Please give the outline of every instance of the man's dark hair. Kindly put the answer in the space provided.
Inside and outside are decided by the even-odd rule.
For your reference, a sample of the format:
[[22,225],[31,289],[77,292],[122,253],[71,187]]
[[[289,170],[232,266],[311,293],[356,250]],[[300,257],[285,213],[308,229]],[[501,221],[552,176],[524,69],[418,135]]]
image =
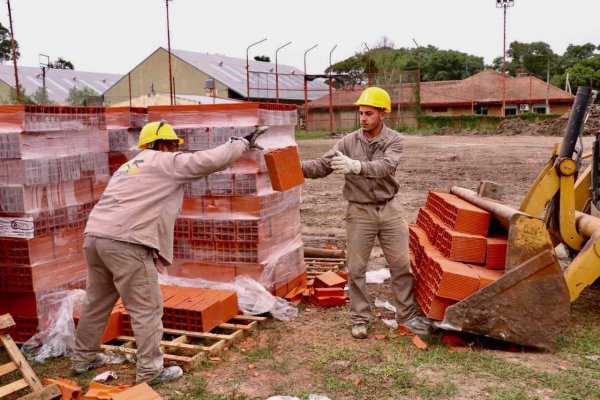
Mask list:
[[154,150],[158,151],[159,149],[160,144],[164,144],[163,143],[167,145],[171,143],[178,142],[177,140],[170,140],[158,139],[149,144],[148,149]]

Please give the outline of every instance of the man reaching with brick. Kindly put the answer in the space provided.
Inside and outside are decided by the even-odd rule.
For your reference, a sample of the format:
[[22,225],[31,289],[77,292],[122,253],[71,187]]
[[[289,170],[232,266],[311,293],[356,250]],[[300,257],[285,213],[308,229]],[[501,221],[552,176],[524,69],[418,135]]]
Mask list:
[[395,174],[404,146],[403,136],[384,125],[385,115],[391,111],[391,99],[386,91],[377,87],[370,87],[363,91],[357,102],[361,128],[345,136],[320,158],[302,162],[302,170],[305,178],[322,178],[334,172],[345,174],[344,198],[348,200],[346,219],[347,241],[347,261],[349,277],[349,293],[353,323],[351,331],[353,337],[359,339],[368,338],[367,326],[372,316],[366,288],[366,271],[374,241],[377,236],[390,270],[392,290],[398,323],[417,335],[428,335],[431,327],[430,321],[421,315],[413,299],[414,278],[410,267],[409,252],[409,240],[407,224],[402,215],[402,208],[396,195],[400,189]]
[[180,367],[164,367],[160,343],[163,331],[162,321],[163,305],[158,279],[157,262],[164,266],[172,264],[174,225],[182,204],[185,184],[228,167],[248,149],[261,148],[254,142],[267,129],[262,127],[243,138],[233,138],[227,143],[211,150],[188,153],[178,152],[179,145],[183,143],[171,126],[163,121],[148,123],[140,132],[138,146],[142,151],[115,172],[101,198],[90,214],[85,231],[84,252],[88,265],[86,293],[76,333],[75,342],[71,358],[73,371],[78,374],[100,366],[109,362],[108,356],[100,352],[100,343],[111,311],[120,296],[130,317],[137,347],[136,382],[157,383],[179,378],[183,373]]

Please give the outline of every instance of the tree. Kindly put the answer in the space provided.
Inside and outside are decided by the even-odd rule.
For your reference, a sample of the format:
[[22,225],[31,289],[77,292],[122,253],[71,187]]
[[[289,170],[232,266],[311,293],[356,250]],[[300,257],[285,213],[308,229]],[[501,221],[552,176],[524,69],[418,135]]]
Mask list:
[[520,69],[541,79],[545,80],[549,63],[554,66],[559,57],[555,54],[547,43],[542,42],[522,43],[514,40],[509,46],[507,53],[507,58],[511,60],[507,62],[506,69],[511,75],[515,76],[518,69]]
[[254,60],[262,62],[270,62],[270,57],[268,56],[263,55],[259,55],[254,57]]
[[362,54],[358,53],[353,56],[347,59],[334,64],[329,69],[329,67],[325,70],[325,74],[330,72],[338,74],[345,74],[350,76],[353,84],[362,84],[364,79],[364,75],[367,70],[367,58]]
[[48,64],[48,68],[68,70],[74,70],[74,65],[70,61],[66,60],[61,57],[59,57],[55,62],[51,62]]
[[[2,104],[19,104],[17,97],[17,94],[16,89],[11,87],[9,90],[9,94],[8,99],[1,99],[0,102]],[[21,104],[35,104],[33,100],[28,96],[26,94],[26,90],[22,87],[20,87],[20,90]]]
[[452,50],[439,50],[430,54],[424,65],[422,64],[421,76],[423,81],[458,80],[466,78],[483,70],[485,66],[483,58]]
[[55,103],[48,97],[47,89],[45,91],[43,87],[39,87],[31,96],[31,100],[36,104],[42,104],[51,105]]
[[[0,63],[7,61],[12,60],[12,50],[10,34],[9,30],[0,23]],[[20,56],[18,43],[15,39],[15,44],[16,56],[17,60]]]
[[395,43],[386,36],[382,36],[374,46],[373,48],[376,49],[394,49],[395,45]]
[[98,96],[98,93],[92,89],[88,87],[82,88],[84,89],[79,89],[74,86],[69,91],[68,95],[66,99],[66,103],[71,106],[86,106],[88,103],[88,97]]

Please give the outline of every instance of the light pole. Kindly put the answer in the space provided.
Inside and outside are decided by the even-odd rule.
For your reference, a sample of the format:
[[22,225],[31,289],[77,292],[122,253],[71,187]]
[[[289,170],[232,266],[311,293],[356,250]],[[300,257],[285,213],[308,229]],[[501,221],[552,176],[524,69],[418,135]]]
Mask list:
[[337,46],[337,43],[331,50],[329,56],[329,106],[330,132],[333,136],[333,112],[332,93],[332,77],[331,79],[332,65],[331,58],[333,52]]
[[11,45],[14,70],[15,80],[16,96],[18,104],[21,104],[21,96],[19,83],[18,76],[17,59],[16,54],[16,46],[14,38],[14,33],[12,19],[12,13],[10,4],[10,0],[7,0],[10,28]]
[[251,44],[247,47],[246,54],[246,60],[247,80],[247,95],[246,100],[249,101],[250,97],[250,85],[249,64],[249,49],[254,46],[267,40],[267,38],[265,38],[261,40]]
[[312,50],[318,46],[318,44],[316,44],[304,52],[304,97],[305,103],[304,101],[305,121],[305,131],[309,131],[308,124],[309,124],[308,119],[308,108],[307,104],[308,100],[307,95],[308,85],[306,77],[307,73],[306,58],[308,52]]
[[502,68],[503,82],[502,105],[502,116],[505,116],[506,106],[506,23],[507,7],[514,7],[514,0],[496,0],[496,8],[503,8],[503,63]]
[[371,86],[371,51],[366,42],[362,43],[367,50],[368,58],[368,86]]
[[169,76],[170,98],[170,104],[173,105],[174,103],[173,82],[172,71],[171,58],[170,35],[169,9],[168,2],[174,0],[165,0],[166,9],[167,25],[168,52],[168,64]]
[[[39,60],[39,64],[42,71],[42,79],[43,83],[42,87],[43,91],[43,98],[45,102],[47,98],[46,85],[46,68],[48,68],[50,63],[49,60],[49,56],[44,54],[38,54]],[[44,59],[45,57],[45,61],[44,63]]]
[[290,41],[278,48],[275,53],[275,64],[276,92],[276,103],[279,103],[279,93],[278,74],[278,51],[292,43],[291,41]]

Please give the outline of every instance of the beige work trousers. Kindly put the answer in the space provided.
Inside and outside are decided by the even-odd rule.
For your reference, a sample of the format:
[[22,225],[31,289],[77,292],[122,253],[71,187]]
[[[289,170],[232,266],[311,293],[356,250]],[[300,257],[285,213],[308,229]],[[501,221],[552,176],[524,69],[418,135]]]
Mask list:
[[367,266],[375,239],[377,237],[390,270],[391,278],[391,286],[396,313],[396,319],[403,322],[416,314],[413,296],[414,277],[410,266],[408,226],[402,214],[402,208],[397,197],[382,206],[349,202],[346,217],[347,239],[347,264],[349,276],[349,295],[351,302],[351,315],[354,323],[359,322],[368,322],[372,316],[366,288],[366,276]]
[[86,293],[76,333],[74,349],[71,357],[72,363],[83,363],[93,360],[96,354],[101,350],[100,343],[112,310],[120,296],[126,309],[130,316],[137,348],[136,381],[147,381],[159,375],[163,368],[163,354],[159,346],[163,331],[162,319],[163,309],[162,295],[158,281],[158,273],[154,264],[152,249],[145,246],[86,235],[84,242],[84,252],[88,265]]

